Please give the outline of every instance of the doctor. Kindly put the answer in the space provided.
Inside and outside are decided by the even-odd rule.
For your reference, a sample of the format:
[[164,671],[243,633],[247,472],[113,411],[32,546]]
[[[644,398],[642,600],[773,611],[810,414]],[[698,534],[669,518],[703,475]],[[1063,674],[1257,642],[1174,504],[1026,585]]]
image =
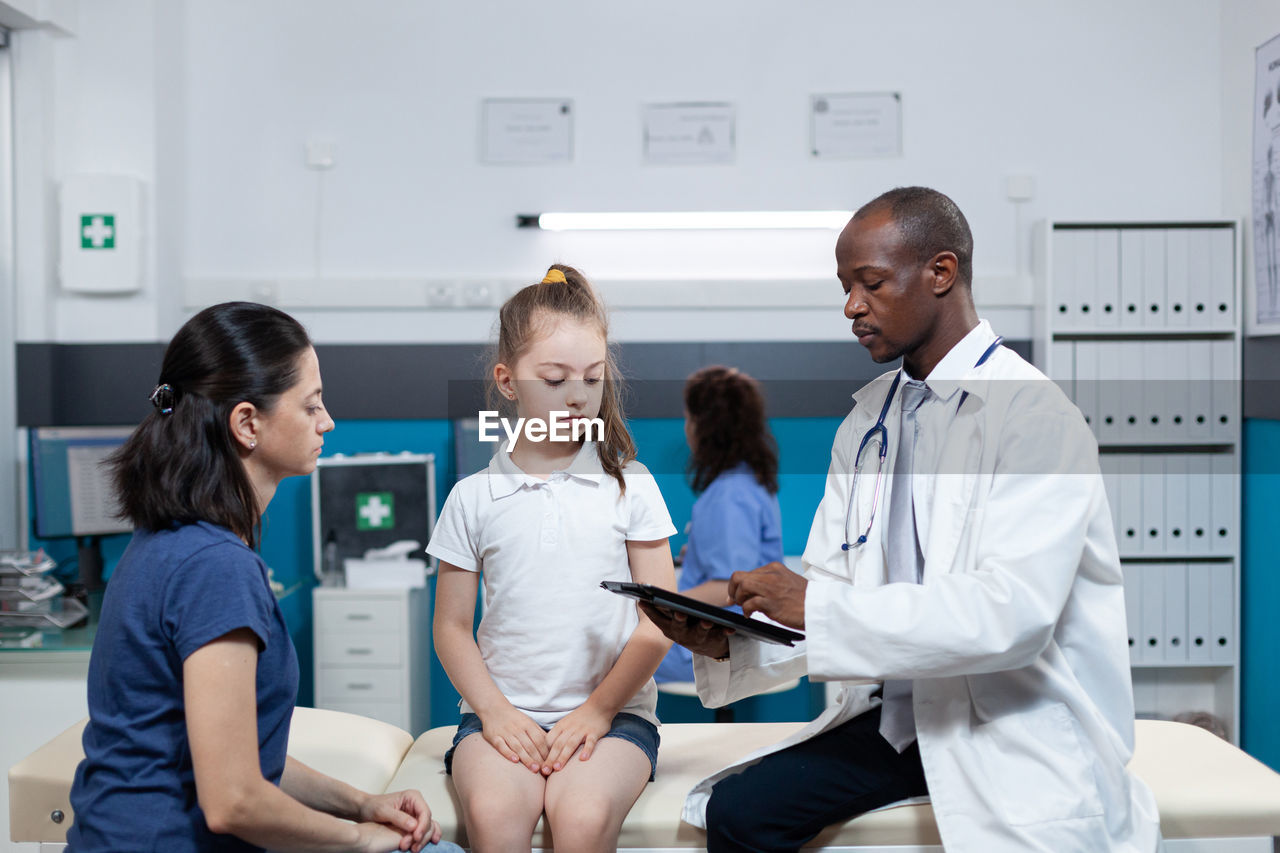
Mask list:
[[897,801],[928,794],[947,851],[1082,853],[1155,850],[1159,839],[1157,810],[1149,789],[1125,770],[1133,749],[1133,708],[1119,559],[1093,438],[1079,412],[1054,384],[1008,348],[976,314],[971,292],[972,237],[964,216],[948,196],[916,186],[891,190],[858,210],[838,239],[835,259],[853,332],[878,364],[901,359],[903,364],[855,393],[853,410],[838,429],[825,489],[803,556],[803,577],[776,563],[733,575],[728,591],[734,602],[808,634],[796,649],[767,645],[645,608],[670,637],[694,650],[699,697],[712,708],[751,695],[776,682],[804,674],[842,687],[837,701],[798,734],[702,781],[687,798],[683,819],[708,829],[708,850],[796,850],[827,825]]

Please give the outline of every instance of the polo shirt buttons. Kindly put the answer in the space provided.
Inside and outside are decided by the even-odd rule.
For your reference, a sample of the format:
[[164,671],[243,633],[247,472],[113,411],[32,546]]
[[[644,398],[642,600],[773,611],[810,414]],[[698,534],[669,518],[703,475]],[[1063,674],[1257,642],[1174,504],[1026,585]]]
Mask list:
[[558,546],[558,514],[554,505],[554,497],[549,484],[545,483],[539,487],[544,496],[544,501],[547,505],[543,518],[543,523],[540,533],[540,543],[542,550],[555,550]]

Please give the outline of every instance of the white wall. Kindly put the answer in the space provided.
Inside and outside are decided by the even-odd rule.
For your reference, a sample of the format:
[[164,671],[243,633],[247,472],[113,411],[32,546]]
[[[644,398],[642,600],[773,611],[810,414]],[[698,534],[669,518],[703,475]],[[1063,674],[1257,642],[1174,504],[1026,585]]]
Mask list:
[[[20,283],[34,318],[23,339],[151,339],[167,336],[183,318],[180,279],[284,282],[324,277],[361,280],[394,277],[535,280],[551,259],[578,264],[600,281],[690,279],[831,280],[833,234],[548,234],[515,230],[514,213],[554,209],[852,208],[892,185],[925,182],[950,193],[966,212],[977,236],[978,299],[984,277],[1006,283],[1026,265],[1030,222],[1037,218],[1200,218],[1223,214],[1222,5],[1194,0],[920,2],[898,6],[837,0],[782,4],[757,0],[654,1],[641,6],[587,2],[457,4],[344,0],[97,0],[82,5],[75,39],[56,44],[56,171],[120,168],[153,182],[160,250],[153,248],[147,291],[137,298],[92,300],[56,296],[50,274]],[[479,99],[489,96],[571,96],[576,104],[575,162],[555,167],[490,167],[476,163]],[[904,156],[893,160],[817,162],[808,155],[807,103],[811,92],[901,90],[904,98]],[[656,167],[641,163],[640,105],[646,101],[727,100],[738,105],[737,162],[726,166]],[[621,338],[698,336],[716,322],[723,337],[845,337],[834,280],[830,305],[792,311],[625,313],[616,325]],[[493,312],[297,311],[320,340],[473,340],[487,337]],[[312,136],[333,140],[338,166],[322,178],[303,167],[303,143]],[[1034,174],[1039,190],[1015,229],[1015,209],[1004,197],[1005,175]],[[1025,300],[1002,284],[1000,302]]]

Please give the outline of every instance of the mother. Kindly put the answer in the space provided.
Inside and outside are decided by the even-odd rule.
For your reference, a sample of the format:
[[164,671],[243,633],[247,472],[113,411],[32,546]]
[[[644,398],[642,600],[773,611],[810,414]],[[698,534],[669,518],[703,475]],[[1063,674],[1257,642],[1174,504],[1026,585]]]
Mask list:
[[227,850],[380,851],[421,848],[441,835],[418,791],[368,795],[286,757],[286,746],[299,675],[297,657],[257,547],[262,514],[284,477],[311,473],[333,422],[323,404],[318,358],[304,329],[286,313],[253,303],[228,303],[205,309],[186,323],[169,344],[151,401],[155,407],[111,461],[123,513],[137,529],[107,588],[88,673],[89,722],[82,738],[86,757],[77,769],[71,795],[76,818],[68,833],[68,851]]

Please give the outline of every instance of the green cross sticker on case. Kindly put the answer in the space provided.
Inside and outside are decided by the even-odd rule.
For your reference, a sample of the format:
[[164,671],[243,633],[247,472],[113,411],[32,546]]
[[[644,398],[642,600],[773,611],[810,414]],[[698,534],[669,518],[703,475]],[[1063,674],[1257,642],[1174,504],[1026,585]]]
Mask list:
[[115,249],[115,229],[114,214],[87,214],[80,216],[80,243],[81,249]]
[[395,525],[394,502],[394,495],[390,492],[376,492],[372,493],[358,493],[356,497],[357,531],[392,529]]

